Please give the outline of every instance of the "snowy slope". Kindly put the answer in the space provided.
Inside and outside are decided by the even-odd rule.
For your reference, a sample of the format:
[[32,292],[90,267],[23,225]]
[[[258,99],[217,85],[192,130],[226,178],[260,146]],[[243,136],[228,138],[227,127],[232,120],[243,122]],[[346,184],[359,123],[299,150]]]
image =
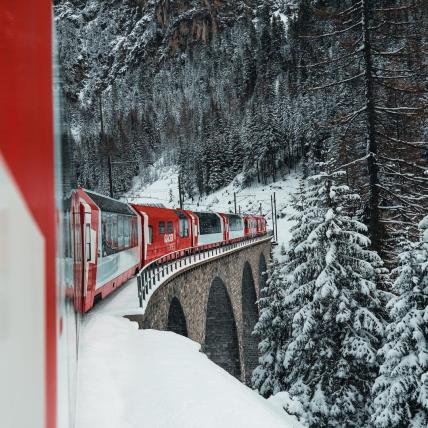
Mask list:
[[276,401],[266,400],[242,384],[199,352],[200,345],[188,339],[170,332],[161,332],[153,330],[137,330],[137,324],[122,318],[100,315],[87,319],[83,331],[80,357],[77,428],[226,428],[258,428],[262,427],[277,428],[302,428],[294,417],[286,415]]

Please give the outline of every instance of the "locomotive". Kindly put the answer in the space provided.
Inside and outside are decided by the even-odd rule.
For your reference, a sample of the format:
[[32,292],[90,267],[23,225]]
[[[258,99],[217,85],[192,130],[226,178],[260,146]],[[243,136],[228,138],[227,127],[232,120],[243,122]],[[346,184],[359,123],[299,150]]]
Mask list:
[[246,215],[210,212],[198,212],[181,209],[172,209],[154,206],[125,203],[80,187],[71,194],[69,215],[63,216],[66,223],[64,229],[69,228],[68,257],[69,287],[73,287],[69,294],[73,296],[75,308],[80,312],[88,312],[96,302],[106,297],[130,278],[146,265],[169,254],[182,251],[187,254],[266,234],[266,219],[260,215]]

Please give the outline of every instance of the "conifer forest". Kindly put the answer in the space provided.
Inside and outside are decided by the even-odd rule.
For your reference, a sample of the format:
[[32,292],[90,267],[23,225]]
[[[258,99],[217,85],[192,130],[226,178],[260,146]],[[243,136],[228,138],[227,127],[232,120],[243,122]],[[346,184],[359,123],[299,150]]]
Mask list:
[[290,241],[274,250],[267,274],[268,280],[258,299],[259,317],[254,333],[259,340],[259,364],[252,375],[252,387],[266,398],[284,391],[290,396],[284,409],[307,427],[428,427],[428,0],[54,0],[58,71],[61,82],[62,141],[67,165],[73,172],[70,188],[79,186],[119,198],[131,190],[136,176],[149,181],[148,170],[160,160],[178,170],[184,199],[192,201],[222,189],[238,177],[242,188],[275,182],[298,173],[301,185],[292,196]]

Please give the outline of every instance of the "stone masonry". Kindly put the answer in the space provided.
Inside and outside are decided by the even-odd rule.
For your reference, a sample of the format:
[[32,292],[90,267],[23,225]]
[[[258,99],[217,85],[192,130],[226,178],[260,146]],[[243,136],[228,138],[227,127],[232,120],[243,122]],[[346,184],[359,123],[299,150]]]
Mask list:
[[[260,281],[263,281],[260,270],[261,266],[266,266],[270,258],[271,244],[269,239],[243,248],[229,255],[223,255],[218,258],[180,272],[161,285],[152,295],[140,324],[145,328],[168,330],[168,317],[171,330],[171,319],[170,306],[173,301],[174,312],[182,312],[177,306],[178,301],[184,315],[187,334],[189,338],[202,344],[202,350],[215,362],[246,383],[250,383],[251,373],[257,361],[255,344],[258,339],[249,337],[259,314],[254,300],[259,296]],[[234,355],[240,360],[236,363],[230,360],[235,359]],[[207,327],[207,312],[210,319]],[[235,349],[236,336],[238,353]]]

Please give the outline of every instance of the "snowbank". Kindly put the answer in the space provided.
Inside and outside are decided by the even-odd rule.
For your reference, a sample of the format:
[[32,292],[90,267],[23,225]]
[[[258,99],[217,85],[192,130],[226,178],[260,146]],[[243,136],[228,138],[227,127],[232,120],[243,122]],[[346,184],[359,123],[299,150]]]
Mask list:
[[81,352],[79,358],[79,383],[77,428],[214,428],[258,428],[262,427],[277,428],[302,428],[297,420],[252,391],[215,364],[199,351],[200,345],[188,339],[170,332],[163,332],[152,330],[138,330],[137,325],[125,319],[106,315],[97,315],[86,320],[81,337]]

